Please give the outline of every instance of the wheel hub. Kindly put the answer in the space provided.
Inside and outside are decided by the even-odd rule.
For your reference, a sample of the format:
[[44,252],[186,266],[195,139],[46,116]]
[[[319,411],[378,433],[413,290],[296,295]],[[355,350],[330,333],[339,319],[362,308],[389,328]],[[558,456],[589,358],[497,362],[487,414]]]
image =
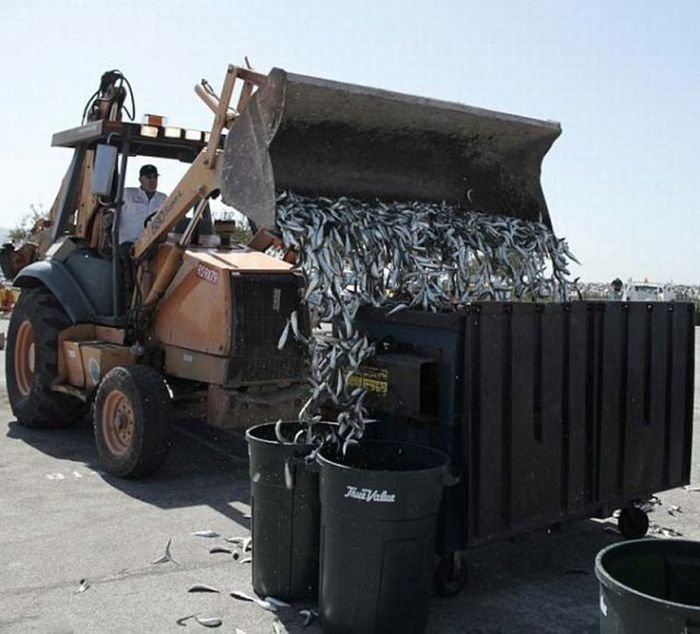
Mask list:
[[115,455],[125,455],[131,447],[134,440],[135,418],[131,403],[123,392],[114,389],[106,398],[104,408],[104,413],[102,417],[103,435],[109,451]]
[[22,396],[27,396],[31,391],[35,369],[35,339],[33,327],[30,321],[26,320],[19,327],[16,337],[14,360],[15,366],[15,375],[18,389]]

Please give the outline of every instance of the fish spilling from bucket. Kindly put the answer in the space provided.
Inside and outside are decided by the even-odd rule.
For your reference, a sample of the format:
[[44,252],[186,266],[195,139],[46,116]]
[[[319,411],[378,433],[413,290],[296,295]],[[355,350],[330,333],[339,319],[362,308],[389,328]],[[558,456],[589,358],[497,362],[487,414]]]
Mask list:
[[455,310],[472,302],[488,300],[567,301],[573,284],[568,280],[570,261],[578,262],[563,239],[542,223],[523,220],[506,215],[485,214],[469,209],[469,198],[465,209],[443,203],[366,201],[347,198],[308,198],[284,191],[277,198],[277,224],[287,248],[297,251],[297,263],[307,279],[303,299],[312,314],[312,321],[332,324],[331,332],[315,332],[308,338],[299,331],[297,311],[291,314],[279,336],[278,349],[282,349],[292,338],[306,346],[308,356],[310,396],[300,410],[298,419],[307,426],[319,421],[321,404],[330,403],[339,411],[337,433],[320,441],[335,441],[343,454],[362,437],[368,415],[362,400],[366,392],[351,381],[360,366],[375,354],[374,346],[356,331],[353,323],[360,306],[384,307],[390,315],[409,309],[437,312]]

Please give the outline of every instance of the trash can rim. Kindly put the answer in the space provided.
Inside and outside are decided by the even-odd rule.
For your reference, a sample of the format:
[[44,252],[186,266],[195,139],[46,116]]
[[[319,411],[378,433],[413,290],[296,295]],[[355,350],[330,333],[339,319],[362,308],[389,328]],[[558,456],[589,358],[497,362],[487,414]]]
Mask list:
[[628,540],[611,544],[600,550],[596,556],[594,570],[598,581],[608,589],[618,595],[629,594],[646,601],[650,601],[666,609],[671,608],[678,608],[700,614],[700,606],[676,602],[660,598],[637,590],[617,580],[604,568],[602,560],[610,551],[643,543],[661,544],[668,543],[694,545],[700,550],[700,541],[683,539],[664,539],[647,538],[643,539]]
[[[388,446],[392,445],[409,447],[423,451],[441,459],[439,464],[417,469],[408,469],[406,472],[416,471],[445,470],[449,462],[449,456],[444,452],[438,449],[416,443],[391,440],[366,440],[360,442],[360,451],[363,444],[378,446]],[[323,455],[324,450],[323,448],[316,454],[316,459],[321,465],[325,464],[341,470],[346,471],[361,469],[363,472],[380,474],[383,473],[400,472],[400,470],[388,469],[374,469],[354,466],[350,464],[346,464],[330,459]]]
[[[296,446],[301,448],[314,446],[313,444],[288,442],[282,443],[275,437],[271,438],[263,438],[253,432],[259,432],[262,429],[273,429],[277,422],[266,422],[254,426],[247,429],[245,433],[246,440],[249,444],[252,440],[258,443],[262,443],[270,445],[276,445],[289,447]],[[291,420],[289,421],[282,421],[283,424],[293,424],[298,425],[303,429],[303,424],[298,421]],[[333,422],[320,421],[322,422],[314,423],[314,425],[333,425]]]

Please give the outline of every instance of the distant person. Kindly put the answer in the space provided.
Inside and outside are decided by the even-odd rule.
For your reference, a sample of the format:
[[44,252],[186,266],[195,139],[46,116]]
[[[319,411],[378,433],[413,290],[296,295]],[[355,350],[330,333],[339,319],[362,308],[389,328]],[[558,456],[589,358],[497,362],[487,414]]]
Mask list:
[[607,298],[611,300],[621,300],[623,295],[623,282],[618,277],[611,282],[611,286]]
[[141,236],[147,219],[161,207],[167,196],[157,190],[159,175],[156,166],[149,164],[141,166],[139,173],[140,187],[129,187],[124,189],[123,198],[123,205],[121,210],[119,226],[119,238],[120,244],[136,242]]

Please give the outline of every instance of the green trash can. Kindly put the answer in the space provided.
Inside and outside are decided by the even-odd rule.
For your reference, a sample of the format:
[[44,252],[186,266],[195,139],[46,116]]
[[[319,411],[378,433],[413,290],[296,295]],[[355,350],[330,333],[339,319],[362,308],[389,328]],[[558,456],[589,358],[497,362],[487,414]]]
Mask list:
[[[246,437],[249,446],[251,490],[253,552],[252,582],[255,592],[261,596],[271,595],[282,600],[312,599],[317,596],[318,589],[320,508],[318,474],[316,468],[308,468],[303,459],[315,448],[309,444],[282,444],[276,440],[274,423],[265,423],[247,430]],[[290,438],[302,428],[298,423],[286,422],[281,425],[284,436]]]
[[331,448],[323,448],[318,457],[320,469],[321,525],[321,548],[319,602],[321,626],[324,634],[420,634],[427,625],[432,581],[436,521],[446,475],[448,458],[444,453],[431,448],[407,443],[363,440],[360,444],[349,449],[345,458],[339,458]]
[[686,540],[640,539],[613,544],[600,551],[595,559],[595,572],[600,584],[600,634],[700,634],[700,542]]

